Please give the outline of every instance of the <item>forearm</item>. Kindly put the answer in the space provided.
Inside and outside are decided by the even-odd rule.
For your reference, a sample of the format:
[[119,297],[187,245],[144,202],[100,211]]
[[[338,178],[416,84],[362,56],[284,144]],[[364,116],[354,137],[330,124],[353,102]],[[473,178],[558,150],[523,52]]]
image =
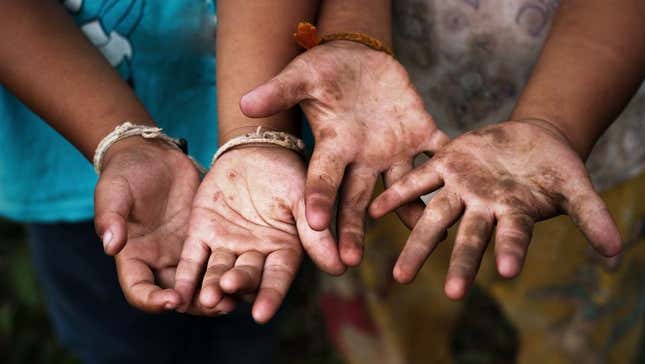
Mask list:
[[277,74],[300,52],[292,36],[298,21],[313,21],[318,7],[318,0],[255,0],[251,1],[223,0],[218,2],[217,73],[218,116],[220,144],[232,138],[253,131],[259,126],[269,129],[289,132],[298,135],[299,125],[295,110],[281,113],[271,117],[254,119],[244,116],[240,110],[239,103],[242,96],[254,87],[268,80]]
[[365,33],[380,40],[387,46],[391,48],[392,44],[391,25],[391,0],[323,0],[321,6],[318,22],[319,31],[321,35],[339,32],[360,32]]
[[631,0],[606,1],[602,0],[569,0],[562,3],[538,62],[511,118],[515,120],[526,119],[539,119],[549,123],[565,136],[583,159],[587,157],[598,138],[615,119],[638,88],[645,74],[645,3]]
[[57,0],[22,0],[18,1],[5,1],[0,3],[0,53],[2,57],[0,64],[0,83],[57,130],[81,151],[90,160],[95,149],[101,139],[124,120],[153,125],[152,120],[129,86],[107,62],[97,49],[88,41]]

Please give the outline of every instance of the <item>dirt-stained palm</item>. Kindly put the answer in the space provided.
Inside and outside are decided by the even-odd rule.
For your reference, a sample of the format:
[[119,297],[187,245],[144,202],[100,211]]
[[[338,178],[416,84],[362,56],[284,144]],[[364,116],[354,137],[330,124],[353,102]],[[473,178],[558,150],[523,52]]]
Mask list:
[[[308,169],[306,184],[306,215],[310,226],[318,231],[329,227],[333,214],[332,210],[338,193],[338,230],[340,255],[344,263],[351,266],[359,264],[362,257],[366,210],[379,174],[384,172],[386,183],[390,183],[412,169],[413,158],[419,153],[436,150],[449,139],[437,129],[431,116],[425,111],[423,101],[413,86],[404,67],[392,57],[357,43],[342,41],[334,41],[314,48],[297,57],[279,75],[245,95],[241,101],[241,109],[248,117],[266,117],[299,104],[307,116],[315,138],[316,144]],[[403,208],[398,211],[406,222],[415,219]],[[307,251],[311,257],[317,252]]]
[[441,188],[431,199],[411,234],[394,268],[394,277],[401,282],[411,282],[423,263],[439,242],[444,239],[446,230],[461,217],[445,285],[445,292],[451,299],[463,298],[474,279],[487,244],[494,231],[495,251],[498,272],[505,277],[514,277],[521,271],[535,223],[565,213],[569,215],[595,249],[606,256],[614,256],[621,251],[621,239],[616,226],[600,196],[595,192],[580,158],[557,129],[544,121],[527,121],[520,122],[511,121],[479,129],[458,137],[442,149],[431,159],[395,183],[375,200],[370,207],[372,217],[379,217],[401,205],[420,196]]

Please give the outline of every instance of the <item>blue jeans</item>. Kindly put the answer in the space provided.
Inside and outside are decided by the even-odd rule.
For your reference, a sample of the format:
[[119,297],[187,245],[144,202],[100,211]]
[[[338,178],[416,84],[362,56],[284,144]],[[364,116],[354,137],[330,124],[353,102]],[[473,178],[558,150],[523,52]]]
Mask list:
[[47,306],[54,329],[63,345],[87,364],[128,363],[200,363],[235,364],[266,362],[272,356],[276,343],[273,325],[259,326],[252,321],[248,305],[225,317],[215,318],[196,317],[174,313],[151,315],[139,311],[128,305],[118,283],[113,258],[104,254],[91,222],[69,224],[27,224],[28,239],[35,268],[45,293]]

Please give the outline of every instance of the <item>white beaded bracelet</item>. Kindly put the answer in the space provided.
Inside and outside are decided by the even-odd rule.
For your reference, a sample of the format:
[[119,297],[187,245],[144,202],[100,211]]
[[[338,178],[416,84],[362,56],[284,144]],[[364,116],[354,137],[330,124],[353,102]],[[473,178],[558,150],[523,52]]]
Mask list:
[[234,138],[230,140],[220,147],[214,155],[211,164],[211,168],[218,158],[231,149],[242,145],[257,144],[268,144],[275,145],[294,151],[305,157],[305,146],[304,141],[290,134],[284,132],[270,131],[262,131],[262,127],[260,125],[254,133],[250,133]]
[[[183,139],[175,139],[163,133],[163,129],[156,127],[152,127],[144,125],[137,125],[127,121],[118,126],[111,132],[101,140],[96,149],[93,160],[94,170],[100,175],[102,168],[103,157],[110,147],[117,142],[124,139],[135,136],[139,136],[145,139],[158,139],[163,141],[169,145],[187,154],[187,142]],[[203,176],[207,171],[196,161],[193,158],[189,157],[193,162],[198,170]]]

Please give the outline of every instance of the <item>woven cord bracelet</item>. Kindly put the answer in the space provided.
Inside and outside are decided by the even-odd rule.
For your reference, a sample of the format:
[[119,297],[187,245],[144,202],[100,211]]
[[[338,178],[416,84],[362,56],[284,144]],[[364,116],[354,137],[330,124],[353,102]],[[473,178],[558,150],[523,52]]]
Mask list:
[[255,132],[246,134],[242,136],[237,137],[230,140],[220,147],[214,155],[211,164],[211,168],[216,161],[225,153],[238,146],[256,144],[265,144],[276,145],[296,152],[304,157],[305,155],[305,146],[304,141],[288,133],[275,131],[262,131],[262,127],[260,125]]
[[381,41],[367,34],[358,32],[342,32],[325,35],[321,37],[317,34],[317,28],[309,22],[302,22],[297,25],[296,33],[293,34],[296,41],[303,49],[310,49],[318,45],[332,41],[341,40],[350,41],[362,44],[374,50],[384,52],[393,57],[394,57],[394,52]]
[[[112,145],[119,141],[130,137],[139,136],[145,139],[158,139],[186,154],[188,153],[186,140],[173,138],[163,133],[163,129],[156,127],[152,127],[145,125],[138,125],[127,121],[118,126],[111,132],[101,140],[96,149],[93,160],[94,169],[99,176],[103,167],[103,159],[105,154]],[[189,156],[199,173],[203,175],[207,172],[196,160]]]

